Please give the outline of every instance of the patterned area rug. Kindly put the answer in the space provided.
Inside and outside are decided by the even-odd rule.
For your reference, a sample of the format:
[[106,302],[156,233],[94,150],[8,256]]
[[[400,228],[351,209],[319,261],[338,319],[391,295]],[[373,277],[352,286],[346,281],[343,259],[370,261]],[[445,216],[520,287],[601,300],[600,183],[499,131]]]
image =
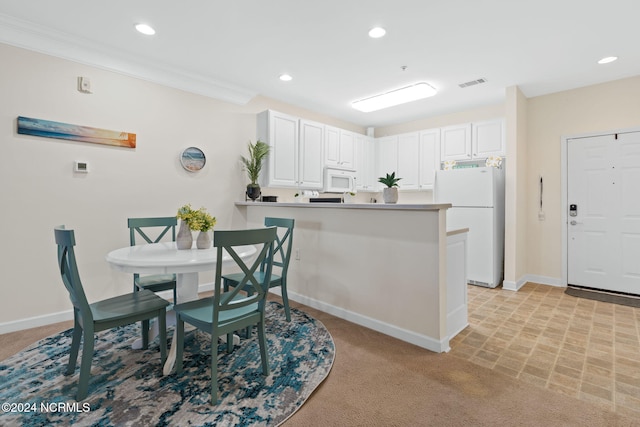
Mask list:
[[333,339],[322,323],[298,310],[291,309],[292,322],[286,322],[282,304],[268,301],[266,325],[271,373],[268,377],[262,375],[259,350],[255,329],[251,340],[243,339],[230,355],[225,352],[226,344],[219,347],[218,375],[220,391],[218,405],[210,406],[210,339],[208,334],[192,331],[185,339],[185,367],[183,373],[162,376],[157,340],[145,351],[131,349],[131,344],[139,335],[138,325],[132,325],[97,334],[88,398],[81,402],[75,402],[80,359],[74,376],[64,376],[71,340],[71,330],[44,339],[0,364],[0,401],[3,405],[0,415],[0,426],[48,426],[52,425],[103,426],[268,426],[278,426],[296,412],[330,372],[335,354]]

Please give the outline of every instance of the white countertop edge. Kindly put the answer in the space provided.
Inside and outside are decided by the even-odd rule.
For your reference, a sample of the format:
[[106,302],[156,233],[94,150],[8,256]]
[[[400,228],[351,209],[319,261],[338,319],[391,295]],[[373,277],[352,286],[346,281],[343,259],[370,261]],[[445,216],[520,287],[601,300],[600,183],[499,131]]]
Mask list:
[[360,204],[356,203],[308,203],[310,202],[300,203],[272,202],[246,202],[235,202],[235,206],[249,206],[280,207],[311,208],[328,208],[351,209],[363,209],[386,210],[426,210],[430,211],[435,210],[447,209],[453,206],[449,203],[435,204],[392,204],[364,203]]

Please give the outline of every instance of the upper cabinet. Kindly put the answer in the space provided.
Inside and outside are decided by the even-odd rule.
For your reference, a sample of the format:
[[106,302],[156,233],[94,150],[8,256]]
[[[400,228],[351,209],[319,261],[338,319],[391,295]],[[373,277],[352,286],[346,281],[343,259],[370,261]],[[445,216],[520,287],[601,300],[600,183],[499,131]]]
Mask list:
[[301,119],[299,123],[300,130],[299,143],[299,151],[298,162],[299,166],[298,175],[298,185],[305,189],[321,189],[323,186],[323,165],[324,139],[325,127],[323,124]]
[[270,148],[265,173],[262,178],[262,185],[266,187],[299,187],[307,189],[322,189],[322,164],[324,144],[324,125],[304,120],[271,110],[267,110],[257,115],[257,138],[269,144]]
[[[399,176],[398,171],[398,135],[383,137],[376,139],[376,162],[375,173],[376,177],[382,177],[393,172],[397,173],[395,177]],[[376,183],[376,191],[381,191],[384,185],[380,183]]]
[[355,133],[329,126],[326,126],[325,155],[325,165],[330,166],[348,169],[355,169],[356,151]]
[[489,121],[478,122],[446,127],[441,129],[441,161],[460,160],[477,160],[486,158],[490,156],[505,156],[504,122],[503,118]]
[[419,143],[419,183],[418,188],[422,190],[428,190],[433,189],[435,181],[435,172],[440,168],[440,151],[441,145],[440,143],[441,133],[440,129],[432,129],[430,130],[425,130],[420,132]]
[[356,152],[356,173],[357,171],[356,187],[358,191],[376,191],[375,162],[375,140],[371,137],[360,134],[355,134]]
[[[376,139],[377,149],[377,176],[384,176],[389,173],[395,172],[397,177],[401,178],[398,184],[400,190],[426,190],[434,188],[435,170],[440,166],[440,129],[434,129],[385,137]],[[376,188],[378,192],[383,187],[380,183]]]
[[267,173],[262,176],[262,185],[268,187],[288,187],[295,186],[297,182],[298,164],[298,142],[299,120],[295,117],[273,111],[268,110],[259,114],[257,118],[257,138],[267,143],[270,147],[267,163]]
[[466,124],[458,125],[441,128],[441,157],[442,161],[455,160],[472,160],[471,149],[471,137],[472,131],[470,122]]
[[476,158],[487,158],[491,156],[503,156],[506,154],[504,124],[504,119],[495,120],[473,123],[472,128],[473,151],[472,155]]
[[378,177],[394,172],[402,179],[399,183],[400,190],[433,190],[435,173],[440,167],[441,161],[469,161],[485,159],[491,156],[505,156],[505,142],[504,119],[498,119],[464,124],[376,138],[273,111],[268,110],[258,114],[257,127],[258,138],[271,146],[265,172],[261,177],[261,184],[265,187],[278,187],[302,189],[323,189],[324,167],[332,167],[355,170],[357,175],[356,190],[374,192],[381,191],[383,186],[378,181]]
[[419,189],[419,169],[420,165],[419,146],[419,132],[415,132],[398,135],[398,164],[396,176],[403,179],[398,183],[400,188],[404,190],[412,190]]

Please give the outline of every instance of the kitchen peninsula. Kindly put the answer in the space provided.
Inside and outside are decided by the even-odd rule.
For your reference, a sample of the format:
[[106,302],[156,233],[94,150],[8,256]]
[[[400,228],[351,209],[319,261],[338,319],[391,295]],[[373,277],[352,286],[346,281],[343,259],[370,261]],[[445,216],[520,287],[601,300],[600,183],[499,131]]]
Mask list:
[[448,352],[450,339],[467,326],[466,257],[466,229],[446,232],[446,212],[451,204],[370,204],[237,202],[234,220],[238,226],[261,227],[266,216],[292,218],[296,219],[292,253],[288,276],[288,294],[291,299],[386,334],[436,352]]

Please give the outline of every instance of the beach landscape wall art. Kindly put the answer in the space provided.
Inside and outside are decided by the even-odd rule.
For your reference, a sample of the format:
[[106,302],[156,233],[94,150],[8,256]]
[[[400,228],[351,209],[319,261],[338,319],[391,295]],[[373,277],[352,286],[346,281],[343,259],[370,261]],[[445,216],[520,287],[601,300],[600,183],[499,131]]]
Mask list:
[[108,130],[90,127],[45,120],[19,116],[17,122],[18,123],[17,130],[18,134],[30,135],[43,137],[77,141],[131,148],[136,148],[136,134],[132,133]]

